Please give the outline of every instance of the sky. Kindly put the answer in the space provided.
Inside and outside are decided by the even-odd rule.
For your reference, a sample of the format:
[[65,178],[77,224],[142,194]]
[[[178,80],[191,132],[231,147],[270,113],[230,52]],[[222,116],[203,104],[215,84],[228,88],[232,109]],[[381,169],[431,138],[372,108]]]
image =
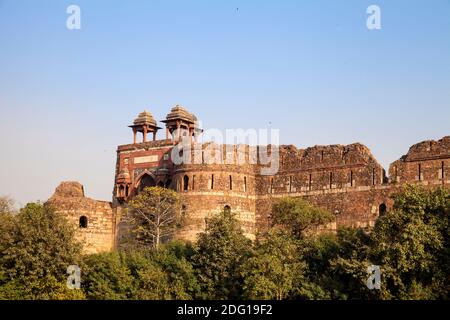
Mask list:
[[[157,120],[163,120],[173,105],[180,104],[198,116],[205,128],[280,129],[280,144],[293,144],[300,148],[317,145],[361,143],[366,145],[385,168],[408,151],[411,144],[450,135],[450,0],[390,0],[240,1],[236,0],[218,1],[112,1],[0,0],[0,196],[11,196],[20,207],[30,201],[46,201],[61,181],[74,180],[83,183],[87,197],[110,201],[112,195],[117,145],[132,143],[132,133],[128,126],[140,111],[149,110]],[[81,30],[69,30],[66,26],[67,6],[77,4],[81,11]],[[381,30],[369,30],[366,25],[368,5],[378,5],[381,11]]]

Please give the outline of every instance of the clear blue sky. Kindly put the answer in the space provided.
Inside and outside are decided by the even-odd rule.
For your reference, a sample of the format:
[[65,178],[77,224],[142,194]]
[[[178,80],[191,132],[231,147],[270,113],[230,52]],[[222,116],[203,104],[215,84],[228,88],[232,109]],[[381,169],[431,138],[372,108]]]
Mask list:
[[[84,184],[87,196],[109,200],[112,192],[117,145],[131,142],[132,135],[128,126],[139,111],[146,109],[162,120],[172,105],[179,103],[196,113],[206,128],[266,128],[270,126],[281,129],[281,143],[305,147],[320,144],[347,144],[358,141],[366,144],[384,167],[407,152],[410,145],[423,140],[440,138],[450,134],[450,0],[399,1],[358,0],[350,1],[186,1],[48,1],[0,0],[0,195],[10,195],[21,204],[34,200],[46,200],[61,180],[77,180]],[[382,30],[370,31],[366,28],[366,9],[371,3],[381,7]],[[81,7],[81,30],[66,29],[66,7],[75,3]]]

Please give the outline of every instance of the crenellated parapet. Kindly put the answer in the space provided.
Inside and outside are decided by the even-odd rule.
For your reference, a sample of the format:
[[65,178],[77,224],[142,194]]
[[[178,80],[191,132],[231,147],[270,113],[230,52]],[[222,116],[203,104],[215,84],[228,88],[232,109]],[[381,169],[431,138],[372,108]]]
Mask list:
[[390,182],[393,184],[402,184],[407,183],[427,185],[441,185],[450,184],[450,136],[447,136],[437,141],[431,140],[421,142],[412,146],[409,150],[408,153],[390,165],[389,172]]

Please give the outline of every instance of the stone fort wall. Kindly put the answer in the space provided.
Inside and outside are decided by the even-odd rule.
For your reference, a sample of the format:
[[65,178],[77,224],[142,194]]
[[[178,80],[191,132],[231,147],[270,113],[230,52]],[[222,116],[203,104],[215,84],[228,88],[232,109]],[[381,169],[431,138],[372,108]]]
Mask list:
[[[367,147],[361,144],[321,146],[299,149],[294,146],[281,146],[279,150],[279,172],[271,176],[261,175],[261,166],[256,160],[253,146],[235,146],[202,144],[194,146],[191,151],[191,159],[197,158],[197,162],[189,164],[175,164],[170,153],[177,143],[170,139],[142,142],[118,147],[115,186],[111,203],[92,200],[84,197],[81,185],[63,183],[49,200],[58,210],[68,216],[74,224],[80,225],[80,216],[86,216],[89,222],[87,228],[79,228],[79,237],[86,242],[87,253],[109,251],[120,246],[121,234],[128,229],[120,223],[120,215],[127,202],[146,186],[157,185],[172,188],[181,194],[183,212],[187,217],[187,224],[176,237],[195,242],[198,233],[204,231],[211,216],[227,208],[237,215],[246,235],[251,238],[269,226],[271,207],[273,203],[283,197],[301,197],[335,214],[335,220],[327,228],[333,230],[342,225],[362,227],[373,226],[377,218],[392,208],[391,195],[399,190],[406,184],[420,184],[426,187],[450,186],[450,137],[445,137],[438,141],[425,141],[412,146],[407,154],[390,165],[389,177]],[[218,153],[214,164],[203,160],[206,152]],[[247,160],[243,165],[236,160],[242,156]]]

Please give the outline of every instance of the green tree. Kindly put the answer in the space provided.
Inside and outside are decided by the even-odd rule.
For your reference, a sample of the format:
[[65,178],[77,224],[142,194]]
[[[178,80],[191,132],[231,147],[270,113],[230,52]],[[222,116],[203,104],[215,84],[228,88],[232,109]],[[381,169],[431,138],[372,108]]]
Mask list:
[[305,282],[304,271],[305,273],[306,263],[301,258],[300,242],[282,230],[276,229],[271,229],[264,237],[257,240],[253,254],[244,264],[243,268],[244,284],[244,288],[247,298],[253,299],[276,300],[282,300],[291,297],[296,290],[301,290],[299,287]]
[[75,231],[65,219],[48,206],[37,203],[29,203],[16,215],[8,217],[1,222],[2,233],[0,240],[1,254],[0,252],[1,280],[0,297],[7,299],[79,299],[84,298],[80,291],[68,289],[66,285],[68,275],[66,273],[68,266],[79,264],[81,251],[81,244],[76,241],[74,235]]
[[449,255],[450,195],[449,190],[441,188],[431,191],[415,186],[407,186],[403,192],[394,196],[394,210],[378,220],[372,234],[373,247],[372,254],[372,259],[382,267],[383,283],[379,298],[386,299],[448,299],[450,289]]
[[86,256],[84,260],[84,270],[82,286],[87,298],[97,300],[105,299],[112,300],[173,300],[191,300],[198,294],[200,289],[192,265],[187,259],[191,250],[187,245],[177,242],[172,242],[161,246],[159,251],[145,249],[120,251],[111,253],[105,253]]
[[93,300],[125,300],[129,299],[133,296],[133,292],[135,288],[134,280],[129,269],[124,261],[125,260],[124,253],[120,252],[114,252],[108,253],[95,254],[84,257],[81,277],[82,279],[82,288],[87,298]]
[[317,207],[302,199],[286,197],[280,200],[273,205],[272,208],[271,218],[273,226],[281,226],[290,232],[299,239],[303,238],[309,230],[322,226],[334,220],[334,216],[326,210]]
[[138,244],[151,245],[158,250],[160,245],[163,241],[169,241],[175,232],[182,224],[182,217],[180,207],[180,202],[178,194],[172,190],[160,187],[147,187],[129,203],[128,211],[125,220],[131,225],[132,233],[134,234]]
[[220,300],[227,299],[238,299],[242,297],[242,289],[243,277],[241,273],[241,269],[244,262],[249,256],[251,248],[251,241],[245,237],[239,223],[231,212],[223,212],[209,220],[206,231],[200,234],[195,250],[193,258],[193,264],[198,276],[202,291],[204,293],[203,298]]

